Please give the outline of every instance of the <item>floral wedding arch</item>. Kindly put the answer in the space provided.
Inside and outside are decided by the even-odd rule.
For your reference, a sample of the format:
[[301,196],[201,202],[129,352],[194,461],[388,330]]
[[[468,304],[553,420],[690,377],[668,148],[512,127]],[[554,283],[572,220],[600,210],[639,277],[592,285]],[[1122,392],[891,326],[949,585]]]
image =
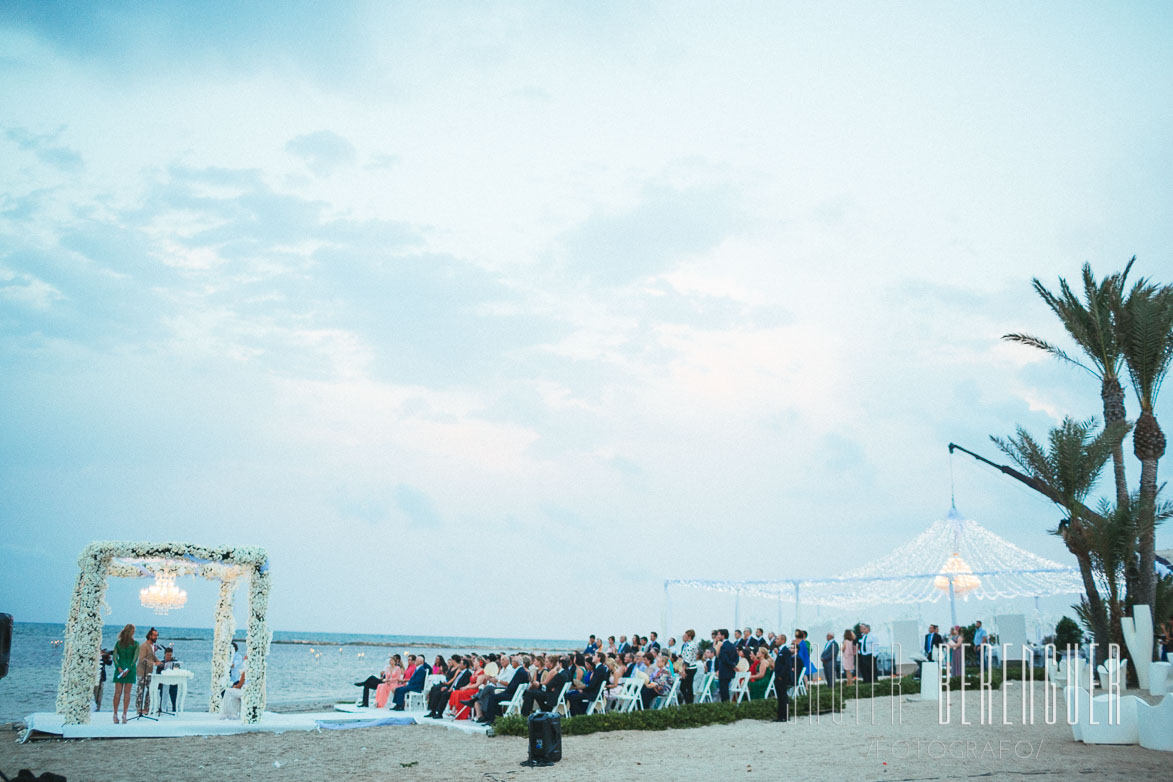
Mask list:
[[66,724],[87,724],[90,720],[90,702],[98,675],[103,626],[101,615],[108,577],[139,577],[163,571],[172,575],[195,575],[220,582],[212,650],[210,712],[218,713],[229,662],[235,627],[232,598],[241,579],[249,578],[248,640],[248,673],[242,696],[242,722],[259,723],[266,704],[266,661],[271,640],[266,621],[270,581],[266,550],[258,547],[215,548],[182,543],[139,543],[106,541],[90,543],[80,555],[78,574],[65,631],[63,659],[56,708]]

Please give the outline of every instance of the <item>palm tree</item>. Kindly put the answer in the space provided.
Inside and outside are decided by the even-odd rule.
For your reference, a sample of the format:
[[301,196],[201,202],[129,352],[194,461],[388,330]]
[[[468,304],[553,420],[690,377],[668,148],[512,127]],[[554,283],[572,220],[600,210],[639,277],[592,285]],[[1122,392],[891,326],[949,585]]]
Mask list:
[[[1004,334],[1003,339],[1037,348],[1063,361],[1085,370],[1100,380],[1105,427],[1126,423],[1124,393],[1119,379],[1123,361],[1123,352],[1117,336],[1115,318],[1128,274],[1135,259],[1134,255],[1122,272],[1112,275],[1097,283],[1089,263],[1082,267],[1083,302],[1075,295],[1065,279],[1059,278],[1059,295],[1050,292],[1036,277],[1032,281],[1034,289],[1060,320],[1067,332],[1083,351],[1090,366],[1072,357],[1054,345],[1040,338],[1020,333]],[[1127,505],[1129,497],[1125,472],[1122,440],[1112,450],[1117,506]]]
[[1160,388],[1173,360],[1173,286],[1157,286],[1143,278],[1135,284],[1127,297],[1118,303],[1115,316],[1119,343],[1141,411],[1133,433],[1134,454],[1141,463],[1138,516],[1139,562],[1140,571],[1136,603],[1153,605],[1156,595],[1156,576],[1154,568],[1158,461],[1165,454],[1166,439],[1153,412]]
[[1117,424],[1098,433],[1095,418],[1079,422],[1067,416],[1061,424],[1050,431],[1046,449],[1020,426],[1014,436],[1005,439],[990,437],[998,448],[1022,468],[1027,475],[1047,488],[1047,495],[1068,513],[1055,531],[1064,541],[1070,552],[1076,557],[1083,582],[1094,636],[1100,650],[1106,650],[1111,638],[1109,614],[1096,580],[1096,564],[1093,558],[1094,530],[1103,520],[1101,515],[1090,513],[1083,502],[1096,483],[1116,444],[1121,442],[1128,424]]

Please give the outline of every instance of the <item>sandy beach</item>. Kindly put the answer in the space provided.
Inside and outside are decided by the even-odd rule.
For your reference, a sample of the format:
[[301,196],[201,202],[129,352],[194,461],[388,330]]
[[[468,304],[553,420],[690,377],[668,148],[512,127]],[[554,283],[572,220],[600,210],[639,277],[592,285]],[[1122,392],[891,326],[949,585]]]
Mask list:
[[[1036,777],[1062,780],[1093,774],[1100,779],[1167,779],[1171,756],[1135,746],[1089,746],[1073,741],[1067,724],[1043,725],[1040,708],[1036,725],[978,725],[938,724],[936,704],[901,698],[898,724],[891,720],[894,698],[860,701],[859,715],[849,709],[837,723],[830,716],[798,718],[785,725],[748,720],[729,725],[655,732],[616,732],[564,738],[564,759],[554,767],[530,769],[518,764],[527,757],[527,741],[516,737],[486,737],[426,726],[370,728],[350,731],[246,735],[183,739],[39,741],[17,746],[15,732],[0,750],[0,769],[11,776],[20,768],[64,774],[69,780],[124,780],[146,776],[171,780],[246,779],[297,780],[494,780],[517,779],[575,780],[634,778],[649,780],[707,780],[748,775],[769,779],[827,779],[902,780]],[[1010,686],[1012,713],[1019,697]],[[1000,723],[1001,705],[996,693],[995,708]],[[967,719],[977,721],[976,711],[967,711]]]

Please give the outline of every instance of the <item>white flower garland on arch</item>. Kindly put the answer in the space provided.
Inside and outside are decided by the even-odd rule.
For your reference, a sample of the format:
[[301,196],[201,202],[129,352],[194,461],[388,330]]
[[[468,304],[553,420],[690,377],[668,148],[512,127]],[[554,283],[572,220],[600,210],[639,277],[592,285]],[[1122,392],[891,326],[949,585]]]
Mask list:
[[209,710],[217,713],[226,679],[230,647],[234,633],[233,596],[240,578],[247,577],[250,581],[248,630],[249,648],[249,670],[242,697],[242,721],[249,724],[259,722],[265,709],[267,657],[272,636],[267,627],[267,612],[270,581],[267,552],[260,547],[215,548],[183,543],[141,543],[102,541],[89,544],[79,557],[79,569],[66,626],[63,658],[56,708],[66,724],[89,724],[90,716],[89,704],[97,677],[103,625],[101,615],[108,577],[139,577],[146,572],[145,565],[163,565],[180,575],[193,575],[220,580],[220,592],[216,610]]

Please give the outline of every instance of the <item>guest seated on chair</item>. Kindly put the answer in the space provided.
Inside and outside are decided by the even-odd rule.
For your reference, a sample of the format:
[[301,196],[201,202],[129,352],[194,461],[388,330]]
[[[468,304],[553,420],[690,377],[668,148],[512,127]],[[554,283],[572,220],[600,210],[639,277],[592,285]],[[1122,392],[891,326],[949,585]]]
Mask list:
[[500,704],[507,702],[514,698],[517,690],[527,685],[530,681],[528,666],[530,662],[528,655],[515,655],[511,662],[514,671],[507,686],[503,690],[493,687],[487,695],[483,693],[477,707],[480,712],[480,722],[487,724],[492,722],[500,713]]
[[773,665],[768,647],[764,644],[758,644],[750,666],[750,675],[748,683],[750,700],[760,700],[764,698],[773,669]]
[[606,662],[607,655],[600,652],[593,656],[594,668],[589,675],[589,681],[583,689],[567,692],[566,699],[571,715],[580,715],[585,714],[589,705],[597,698],[599,691],[610,684],[612,673]]
[[430,668],[426,663],[417,665],[407,684],[397,687],[393,692],[392,699],[394,703],[392,710],[405,711],[405,699],[409,693],[418,693],[423,692],[426,679],[430,672]]
[[571,664],[570,657],[559,658],[550,655],[547,662],[548,668],[537,687],[532,686],[524,693],[522,711],[523,716],[528,716],[536,706],[543,711],[549,711],[553,709],[563,686],[569,679],[567,671]]
[[651,704],[656,697],[667,695],[671,689],[673,678],[667,668],[668,658],[666,654],[657,656],[648,651],[645,656],[648,666],[649,681],[642,688],[641,693],[644,710],[650,708]]
[[[399,655],[391,655],[385,668],[378,677],[372,675],[365,680],[355,683],[355,686],[362,687],[362,697],[359,706],[366,708],[369,704],[369,694],[371,690],[376,690],[376,703],[380,709],[385,704],[387,699],[385,693],[380,703],[378,689],[381,687],[385,687],[391,682],[393,674],[398,671],[397,678],[402,679],[402,668],[398,666]],[[399,686],[403,681],[396,681],[393,686]]]
[[471,680],[465,687],[453,689],[448,700],[449,706],[456,720],[463,720],[469,718],[473,704],[472,698],[476,696],[480,689],[488,679],[489,675],[486,671],[484,659],[478,657],[475,661]]
[[468,685],[472,675],[471,665],[472,657],[468,655],[462,659],[459,655],[452,655],[450,668],[451,676],[444,682],[433,686],[429,692],[427,702],[429,718],[440,719],[451,692]]

